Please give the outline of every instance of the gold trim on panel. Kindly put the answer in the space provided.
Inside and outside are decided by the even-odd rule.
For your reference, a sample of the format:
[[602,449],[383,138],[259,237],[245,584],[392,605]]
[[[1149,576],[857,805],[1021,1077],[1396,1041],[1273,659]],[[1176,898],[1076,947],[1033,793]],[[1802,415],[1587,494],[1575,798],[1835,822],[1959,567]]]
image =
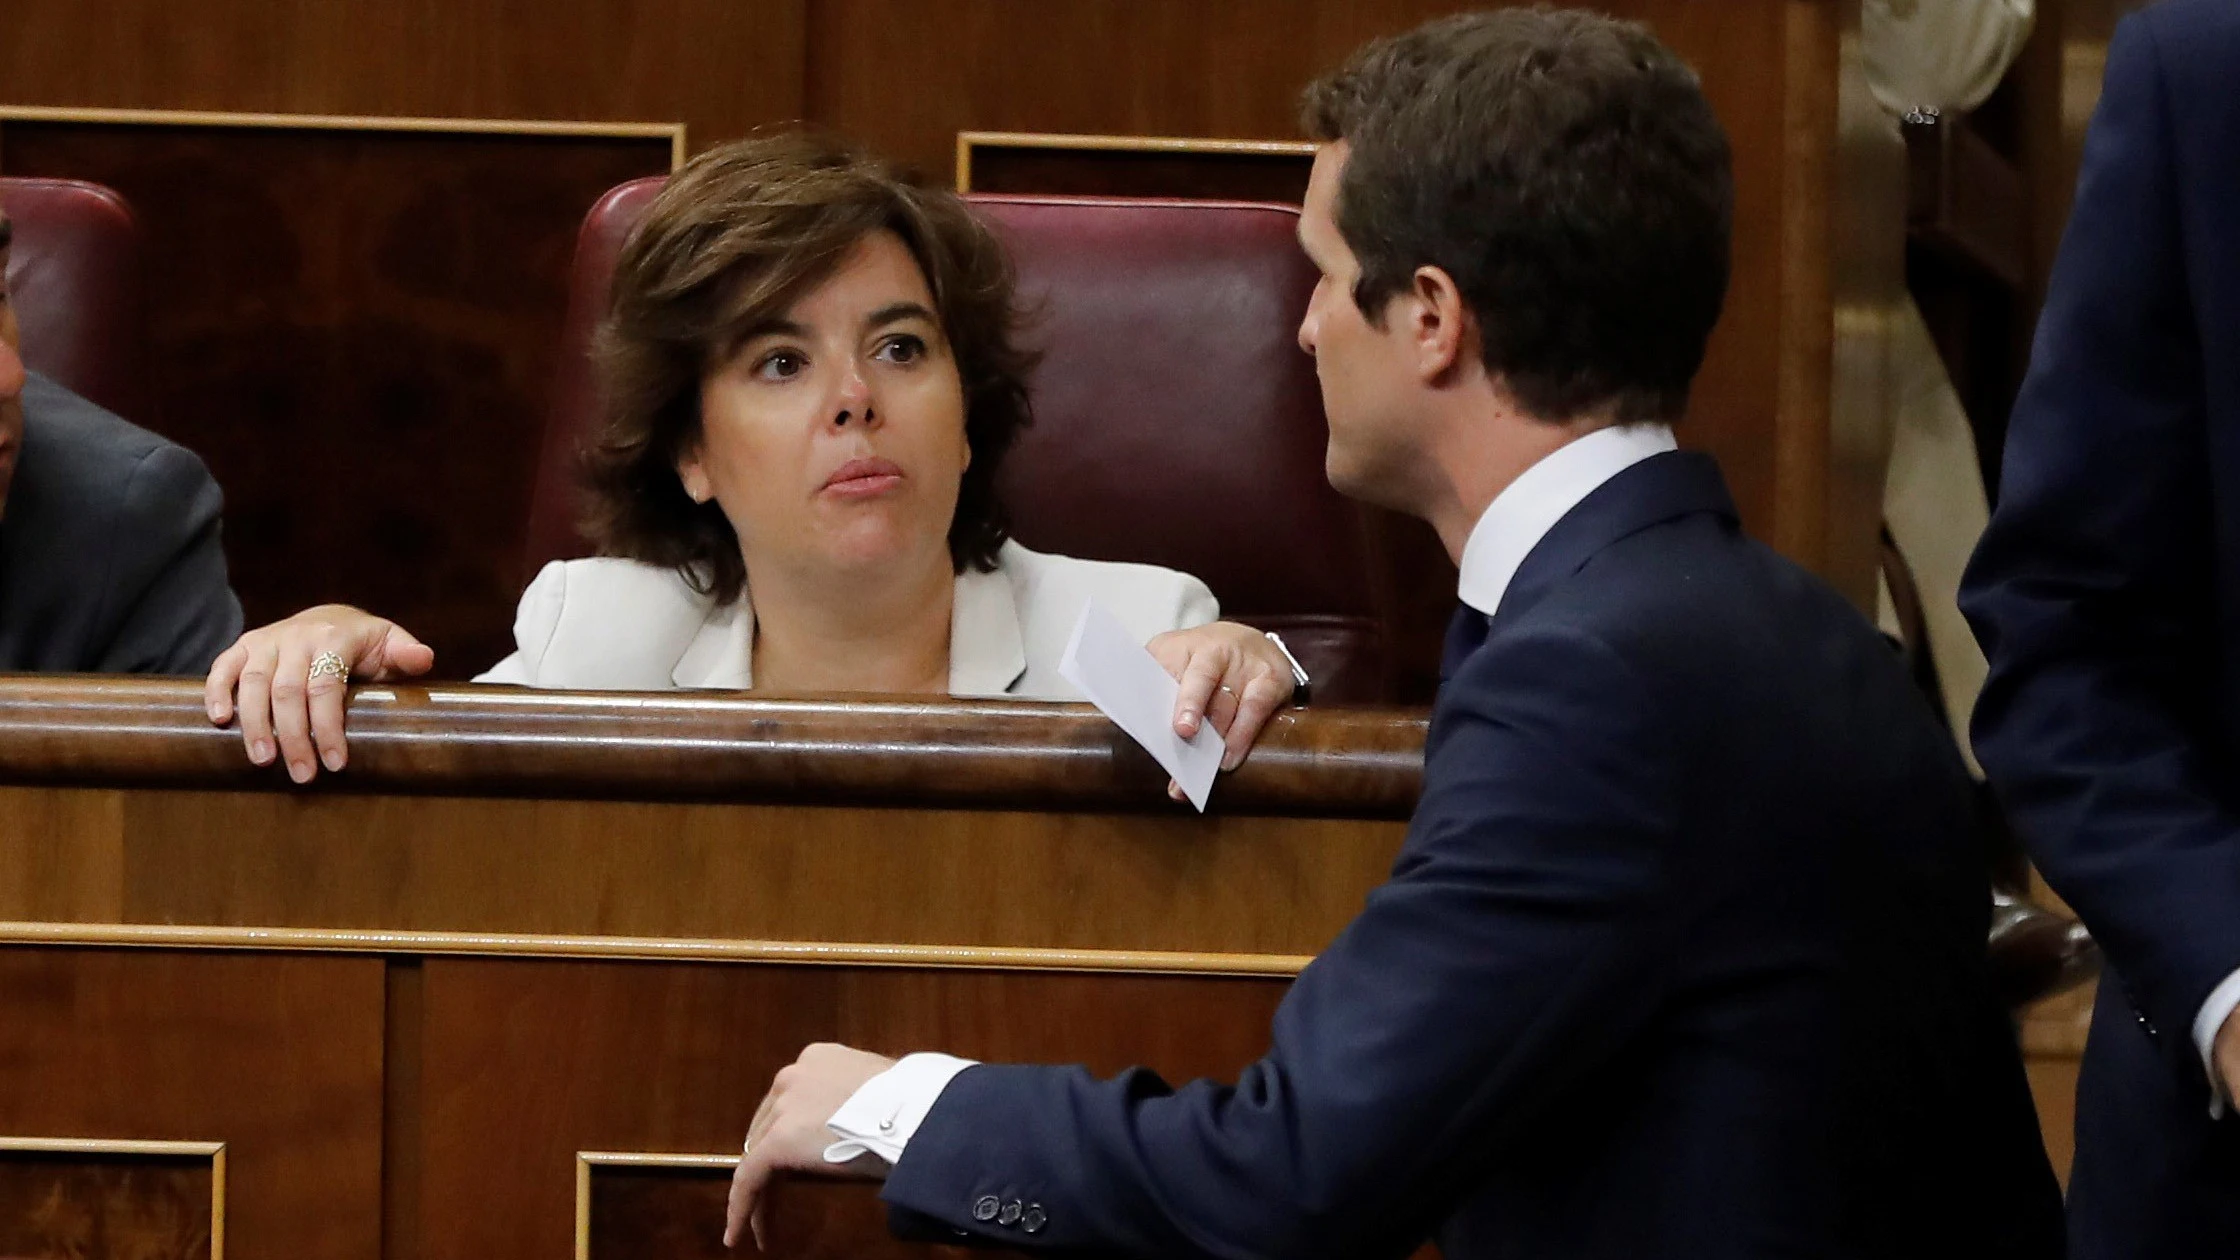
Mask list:
[[659,123],[400,117],[27,106],[0,105],[0,121],[75,123],[363,131],[665,139],[671,141],[671,170],[683,165],[686,154],[686,127],[683,122]]
[[1294,977],[1312,958],[1300,955],[789,941],[520,935],[410,931],[0,922],[0,945],[107,946],[434,955],[484,955],[586,959],[753,962],[813,965],[1220,976]]
[[594,1166],[729,1169],[736,1167],[739,1156],[678,1153],[578,1151],[576,1164],[575,1223],[575,1260],[590,1260],[591,1173]]
[[1242,156],[1313,156],[1317,146],[1309,141],[1254,140],[1086,134],[1066,134],[984,131],[960,131],[956,143],[956,188],[959,193],[971,192],[972,154],[978,148],[1047,149],[1238,155]]
[[127,1139],[69,1139],[0,1135],[0,1153],[105,1155],[169,1158],[208,1158],[211,1170],[211,1195],[210,1260],[224,1260],[227,1144],[221,1142]]

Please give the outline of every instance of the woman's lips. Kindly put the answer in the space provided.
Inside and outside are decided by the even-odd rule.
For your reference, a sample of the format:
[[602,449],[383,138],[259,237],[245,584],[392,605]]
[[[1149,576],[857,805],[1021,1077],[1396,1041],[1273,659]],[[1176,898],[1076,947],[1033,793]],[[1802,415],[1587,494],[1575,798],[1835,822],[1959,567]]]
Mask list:
[[904,474],[899,465],[885,459],[873,458],[858,458],[846,462],[830,475],[822,488],[823,493],[846,499],[873,498],[887,493],[900,485]]

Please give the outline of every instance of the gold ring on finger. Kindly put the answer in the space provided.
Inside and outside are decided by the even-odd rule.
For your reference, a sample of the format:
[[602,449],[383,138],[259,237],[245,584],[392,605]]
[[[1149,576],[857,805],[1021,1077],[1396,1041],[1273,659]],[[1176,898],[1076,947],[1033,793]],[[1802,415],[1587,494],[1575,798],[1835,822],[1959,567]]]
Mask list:
[[325,676],[335,677],[342,685],[347,686],[349,677],[349,669],[339,654],[330,650],[319,654],[311,661],[308,678],[312,680]]

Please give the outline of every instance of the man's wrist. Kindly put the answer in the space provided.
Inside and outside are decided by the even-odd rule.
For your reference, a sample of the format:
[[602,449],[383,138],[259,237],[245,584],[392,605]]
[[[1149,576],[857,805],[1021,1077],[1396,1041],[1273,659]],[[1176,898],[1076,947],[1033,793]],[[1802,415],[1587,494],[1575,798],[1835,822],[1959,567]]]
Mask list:
[[951,1080],[976,1062],[934,1052],[907,1055],[888,1069],[868,1081],[836,1110],[826,1125],[835,1140],[823,1153],[827,1163],[847,1163],[867,1153],[878,1156],[890,1165],[899,1161],[908,1143]]
[[2236,970],[2210,992],[2197,1015],[2192,1029],[2194,1043],[2201,1058],[2211,1093],[2211,1116],[2220,1118],[2231,1104],[2232,1082],[2226,1079],[2222,1061],[2240,1059],[2240,1017],[2240,970]]

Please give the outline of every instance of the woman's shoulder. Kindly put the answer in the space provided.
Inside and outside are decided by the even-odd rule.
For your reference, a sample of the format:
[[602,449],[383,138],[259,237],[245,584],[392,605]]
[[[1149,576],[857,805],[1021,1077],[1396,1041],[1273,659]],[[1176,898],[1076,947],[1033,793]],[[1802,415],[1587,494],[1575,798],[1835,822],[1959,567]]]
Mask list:
[[677,569],[608,556],[549,562],[525,590],[516,613],[516,651],[483,678],[557,688],[637,688],[670,686],[670,671],[712,611],[712,598],[695,590]]
[[998,554],[998,570],[1009,579],[1023,624],[1050,619],[1062,620],[1068,633],[1085,600],[1095,599],[1143,638],[1216,620],[1219,615],[1218,602],[1204,583],[1192,575],[1158,565],[1087,559],[1036,551],[1009,540]]

